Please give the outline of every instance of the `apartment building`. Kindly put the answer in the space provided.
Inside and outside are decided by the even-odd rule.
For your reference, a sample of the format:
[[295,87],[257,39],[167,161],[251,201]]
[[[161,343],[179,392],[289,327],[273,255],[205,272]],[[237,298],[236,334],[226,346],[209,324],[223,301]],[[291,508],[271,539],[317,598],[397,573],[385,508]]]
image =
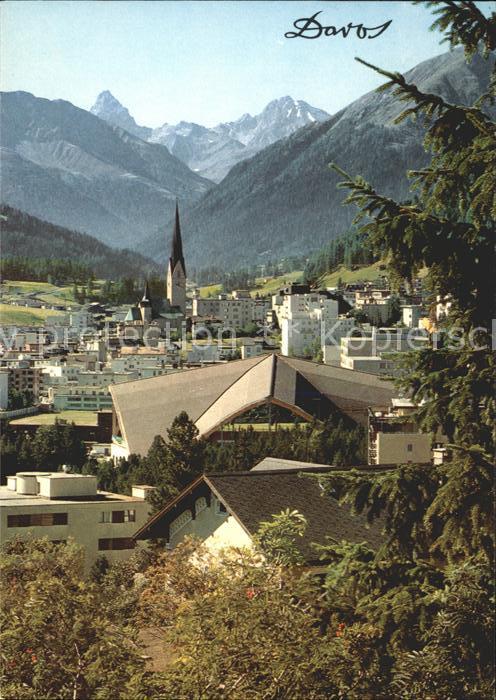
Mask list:
[[281,345],[281,351],[283,355],[301,357],[307,356],[317,349],[321,348],[327,335],[335,337],[332,330],[339,335],[343,332],[348,332],[354,325],[353,319],[341,319],[338,315],[338,301],[318,294],[305,294],[303,295],[293,295],[285,297],[280,309]]
[[343,337],[341,343],[340,366],[352,370],[378,374],[393,374],[396,370],[396,363],[393,354],[426,347],[429,341],[428,335],[423,329],[381,328],[353,336]]
[[252,298],[247,290],[234,290],[231,295],[223,294],[210,298],[202,298],[196,292],[192,301],[192,318],[216,318],[226,326],[234,328],[243,328],[255,323],[263,323],[267,313],[271,307],[270,299]]
[[435,436],[431,433],[423,433],[419,431],[412,414],[415,409],[414,405],[409,399],[401,398],[393,398],[390,406],[383,408],[370,408],[368,423],[368,464],[383,464],[430,463],[433,458],[433,448],[441,445],[446,440],[441,436]]
[[137,378],[146,378],[166,374],[170,372],[177,371],[169,361],[167,355],[163,354],[152,353],[144,354],[132,354],[122,355],[111,360],[110,365],[111,371],[116,374],[132,373],[137,375]]
[[133,534],[146,522],[151,509],[146,497],[150,492],[151,486],[133,486],[132,497],[97,490],[96,476],[55,472],[19,472],[14,476],[8,477],[6,486],[0,486],[0,530],[1,544],[16,537],[24,540],[45,537],[54,542],[63,542],[71,538],[86,549],[85,565],[88,570],[99,555],[103,555],[111,562],[122,561],[129,557],[136,545]]
[[108,409],[112,409],[112,399],[109,392],[108,387],[72,385],[68,385],[52,386],[48,388],[48,403],[52,404],[55,411],[73,410],[96,411]]
[[19,359],[3,359],[0,366],[7,371],[9,376],[8,381],[9,389],[13,389],[19,392],[30,392],[33,396],[35,401],[39,399],[43,384],[43,379],[41,370],[35,364],[35,360],[31,358],[23,358]]

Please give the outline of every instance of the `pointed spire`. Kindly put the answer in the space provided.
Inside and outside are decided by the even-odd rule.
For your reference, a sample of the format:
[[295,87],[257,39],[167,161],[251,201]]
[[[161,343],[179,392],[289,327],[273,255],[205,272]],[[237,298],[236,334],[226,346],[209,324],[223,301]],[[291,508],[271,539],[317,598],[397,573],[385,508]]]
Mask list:
[[180,261],[181,262],[184,273],[186,272],[185,264],[183,255],[181,234],[179,217],[178,202],[176,198],[175,220],[172,241],[170,262],[172,271]]
[[150,301],[151,299],[150,291],[149,287],[148,280],[146,280],[145,283],[144,291],[142,299],[142,301]]
[[139,304],[140,307],[151,306],[151,298],[148,281],[146,281],[145,284],[143,296]]

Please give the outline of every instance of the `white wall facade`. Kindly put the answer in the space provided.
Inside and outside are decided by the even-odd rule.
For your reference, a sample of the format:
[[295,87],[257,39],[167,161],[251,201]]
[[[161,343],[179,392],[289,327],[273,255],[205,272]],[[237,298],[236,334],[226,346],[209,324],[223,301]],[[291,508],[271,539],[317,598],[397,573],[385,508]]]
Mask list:
[[251,538],[232,515],[220,511],[218,500],[212,495],[210,507],[206,503],[205,498],[198,498],[195,507],[195,519],[193,519],[189,510],[184,511],[171,523],[170,532],[170,545],[173,549],[187,536],[194,536],[200,539],[212,553],[226,547],[249,547],[252,543]]
[[242,328],[254,323],[264,321],[266,313],[270,308],[270,301],[263,299],[256,299],[248,297],[231,298],[226,295],[220,295],[216,298],[203,298],[197,297],[193,298],[192,307],[192,315],[202,317],[212,316],[222,321],[224,325],[236,328]]
[[[85,548],[85,565],[88,570],[99,555],[103,555],[111,562],[122,561],[128,558],[135,547],[133,535],[147,520],[151,507],[145,499],[101,492],[85,496],[85,477],[67,475],[67,487],[64,486],[65,475],[57,473],[54,486],[57,497],[56,501],[49,497],[51,491],[49,474],[44,476],[40,474],[37,478],[42,484],[43,494],[21,494],[13,490],[16,481],[14,477],[9,478],[9,487],[0,487],[0,535],[2,543],[17,537],[23,540],[47,537],[50,541],[65,541],[72,538]],[[82,492],[78,500],[66,500],[74,487],[74,481],[81,485],[78,490]],[[35,524],[26,524],[28,517],[30,522]],[[58,524],[50,524],[54,519]]]

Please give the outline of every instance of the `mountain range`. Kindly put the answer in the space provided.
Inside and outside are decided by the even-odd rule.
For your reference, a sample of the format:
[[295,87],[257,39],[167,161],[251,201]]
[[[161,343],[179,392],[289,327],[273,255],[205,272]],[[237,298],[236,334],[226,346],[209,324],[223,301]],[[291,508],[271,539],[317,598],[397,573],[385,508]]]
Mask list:
[[[304,254],[323,245],[349,228],[357,210],[342,204],[347,192],[336,187],[340,178],[328,165],[333,162],[352,175],[361,175],[380,192],[401,201],[412,197],[406,171],[424,167],[430,160],[422,145],[424,130],[421,121],[409,119],[395,125],[394,119],[406,108],[390,91],[369,92],[324,122],[312,124],[269,146],[253,157],[234,166],[222,182],[208,192],[183,215],[183,225],[186,259],[198,266],[215,265],[227,267],[278,260],[286,256]],[[462,50],[454,50],[423,62],[405,74],[406,78],[424,91],[441,95],[450,102],[471,105],[488,87],[494,56],[487,61],[477,54],[468,64]],[[160,252],[152,236],[146,245],[150,254],[157,256]]]
[[182,121],[175,125],[165,123],[161,127],[154,129],[138,125],[127,109],[107,90],[99,95],[90,112],[109,123],[127,130],[142,139],[167,146],[170,152],[185,163],[195,172],[215,182],[220,182],[235,164],[252,156],[267,146],[291,134],[298,129],[308,124],[327,120],[330,115],[323,110],[313,107],[304,101],[287,96],[271,101],[260,114],[253,116],[247,113],[235,121],[223,123],[211,128],[190,122]]
[[1,112],[0,152],[2,172],[2,202],[11,206],[64,227],[88,233],[115,247],[134,247],[162,222],[162,229],[173,213],[177,196],[185,207],[195,202],[211,187],[212,183],[193,172],[164,146],[157,143],[148,143],[119,127],[111,125],[90,113],[62,100],[50,101],[25,92],[2,93]]
[[[105,243],[120,248],[131,246],[159,262],[167,258],[175,198],[179,196],[186,261],[188,267],[213,265],[236,266],[309,253],[349,228],[355,211],[341,205],[346,193],[335,188],[339,178],[328,166],[334,161],[351,174],[361,174],[381,192],[401,200],[410,197],[406,171],[424,166],[429,161],[422,145],[423,123],[410,120],[393,124],[404,105],[388,91],[368,93],[326,120],[325,113],[289,97],[273,101],[256,117],[245,115],[236,121],[222,124],[213,129],[183,122],[153,130],[137,125],[127,110],[108,93],[101,93],[91,113],[62,100],[49,101],[21,91],[2,95],[1,134],[2,202],[54,223],[92,234]],[[476,54],[469,64],[460,49],[424,61],[405,75],[423,91],[434,92],[455,103],[470,104],[487,88],[494,55],[487,62]],[[218,178],[230,159],[240,159],[217,185],[189,167],[216,170]]]

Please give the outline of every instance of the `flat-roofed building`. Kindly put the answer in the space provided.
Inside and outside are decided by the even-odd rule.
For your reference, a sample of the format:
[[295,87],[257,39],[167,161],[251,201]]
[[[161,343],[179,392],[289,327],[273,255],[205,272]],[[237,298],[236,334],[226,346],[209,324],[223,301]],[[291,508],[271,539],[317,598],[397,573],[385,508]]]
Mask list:
[[235,290],[231,295],[220,294],[215,297],[205,298],[200,297],[199,293],[196,293],[192,300],[192,316],[198,320],[210,318],[218,319],[223,325],[233,328],[243,328],[255,323],[263,323],[267,312],[271,307],[270,299],[252,298],[246,290]]
[[409,328],[380,328],[369,333],[361,333],[351,336],[341,338],[340,366],[355,371],[369,372],[373,374],[392,375],[397,371],[394,354],[421,349],[428,347],[429,339],[427,332],[422,329]]
[[8,477],[6,486],[0,486],[0,535],[2,543],[17,537],[24,540],[47,537],[50,541],[59,542],[72,538],[85,548],[85,563],[87,570],[99,555],[104,555],[111,562],[121,561],[129,557],[136,545],[132,534],[146,522],[151,508],[145,497],[147,493],[144,486],[137,487],[132,496],[121,495],[97,490],[96,476],[57,472],[27,471]]
[[409,398],[393,398],[389,406],[382,408],[369,408],[368,438],[368,460],[371,465],[389,463],[403,464],[408,463],[432,463],[434,455],[433,449],[440,447],[447,441],[444,435],[427,432],[420,432],[415,417],[416,407]]
[[48,401],[56,411],[75,410],[94,411],[98,411],[112,408],[112,399],[108,387],[97,386],[65,385],[48,387]]

